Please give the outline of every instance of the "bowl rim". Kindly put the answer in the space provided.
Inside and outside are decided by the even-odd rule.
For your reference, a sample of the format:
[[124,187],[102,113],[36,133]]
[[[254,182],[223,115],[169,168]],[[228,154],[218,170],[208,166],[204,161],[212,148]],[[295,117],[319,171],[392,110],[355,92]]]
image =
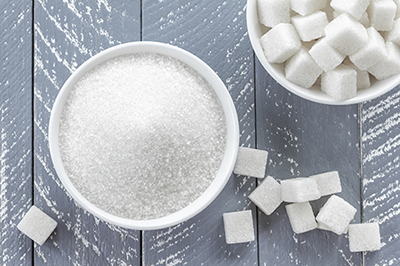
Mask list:
[[[258,20],[257,0],[247,0],[246,13],[247,30],[251,44],[257,58],[266,71],[283,87],[289,91],[303,98],[317,103],[329,105],[343,105],[358,104],[378,97],[390,91],[400,83],[400,74],[388,78],[380,81],[376,81],[376,86],[361,90],[358,90],[356,96],[344,101],[337,101],[318,89],[306,89],[291,82],[286,79],[283,74],[277,72],[278,64],[273,64],[269,63],[264,55],[263,50],[260,43],[261,31],[260,29],[261,25]],[[384,88],[377,89],[376,87],[384,87]]]
[[[130,229],[143,230],[152,230],[166,228],[183,222],[193,217],[202,211],[217,197],[225,186],[231,176],[236,161],[239,145],[239,127],[237,113],[231,97],[225,85],[216,73],[203,61],[194,55],[183,49],[169,44],[151,41],[136,41],[117,45],[102,51],[86,61],[74,71],[67,80],[59,92],[52,108],[49,123],[49,146],[50,154],[54,167],[59,178],[67,191],[78,204],[91,213],[100,219],[115,225]],[[117,56],[141,52],[153,52],[175,58],[190,66],[207,80],[213,88],[222,105],[224,112],[227,129],[227,134],[225,151],[223,159],[217,175],[201,196],[184,208],[167,216],[155,219],[143,220],[136,220],[119,217],[111,214],[99,208],[87,200],[77,189],[69,178],[66,173],[61,159],[59,147],[59,125],[63,107],[74,84],[85,74],[99,64]]]

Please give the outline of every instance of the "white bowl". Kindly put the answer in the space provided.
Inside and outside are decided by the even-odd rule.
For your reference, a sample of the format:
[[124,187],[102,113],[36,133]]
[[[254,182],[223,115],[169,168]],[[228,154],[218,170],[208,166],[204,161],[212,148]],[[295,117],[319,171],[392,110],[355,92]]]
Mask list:
[[246,13],[247,27],[251,43],[257,57],[260,62],[265,69],[278,83],[291,92],[301,97],[318,103],[334,105],[344,105],[360,103],[380,96],[392,89],[400,83],[400,74],[380,81],[374,80],[369,88],[357,91],[356,97],[343,101],[336,101],[320,90],[320,86],[314,86],[310,89],[306,89],[295,84],[289,81],[285,78],[283,66],[282,64],[269,63],[264,55],[262,47],[260,43],[260,37],[264,35],[267,31],[267,28],[258,22],[257,0],[247,0],[247,9]]
[[[165,228],[187,220],[200,212],[204,209],[217,197],[224,187],[231,175],[235,164],[239,145],[239,129],[236,111],[231,97],[224,84],[212,69],[197,57],[186,51],[170,45],[154,42],[134,42],[120,45],[110,48],[94,56],[79,67],[69,78],[65,83],[58,95],[52,110],[49,125],[49,144],[51,157],[56,171],[65,188],[74,199],[84,208],[94,215],[107,222],[130,229],[143,230],[149,230]],[[102,210],[91,203],[76,189],[66,173],[60,156],[59,143],[59,133],[60,119],[64,105],[72,88],[81,77],[96,66],[109,59],[126,54],[137,53],[142,52],[153,52],[178,59],[193,68],[209,82],[215,91],[220,101],[224,111],[227,128],[226,148],[223,160],[217,175],[211,184],[199,198],[189,205],[181,210],[161,218],[148,220],[135,220],[118,217]]]

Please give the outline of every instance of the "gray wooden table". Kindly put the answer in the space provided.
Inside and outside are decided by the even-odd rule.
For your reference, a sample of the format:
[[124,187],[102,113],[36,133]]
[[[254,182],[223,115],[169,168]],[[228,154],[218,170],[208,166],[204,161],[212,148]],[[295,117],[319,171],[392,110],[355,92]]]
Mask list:
[[[400,265],[399,239],[400,203],[399,165],[400,161],[400,87],[396,88],[384,96],[358,105],[344,106],[328,106],[310,102],[288,92],[275,82],[264,70],[255,57],[247,33],[245,16],[246,0],[214,1],[176,1],[104,0],[76,1],[21,0],[0,2],[1,29],[0,46],[1,67],[0,74],[0,265],[259,265]],[[309,175],[331,170],[339,170],[344,191],[338,194],[359,209],[353,222],[377,221],[380,225],[383,246],[380,251],[365,253],[349,253],[347,237],[319,230],[297,235],[292,232],[283,204],[272,216],[265,216],[246,198],[257,185],[256,179],[232,175],[221,195],[203,212],[186,222],[164,230],[150,231],[127,230],[101,221],[77,205],[63,187],[54,170],[49,153],[47,133],[50,113],[54,101],[62,85],[80,64],[100,51],[117,44],[141,40],[148,40],[168,43],[186,49],[206,62],[216,71],[228,88],[237,109],[240,126],[240,145],[268,150],[270,155],[266,173],[280,179]],[[257,237],[255,242],[228,246],[225,242],[222,219],[222,213],[252,208]],[[33,203],[59,222],[57,229],[43,246],[38,246],[17,230],[16,226]],[[314,204],[315,210],[322,204],[323,200]]]

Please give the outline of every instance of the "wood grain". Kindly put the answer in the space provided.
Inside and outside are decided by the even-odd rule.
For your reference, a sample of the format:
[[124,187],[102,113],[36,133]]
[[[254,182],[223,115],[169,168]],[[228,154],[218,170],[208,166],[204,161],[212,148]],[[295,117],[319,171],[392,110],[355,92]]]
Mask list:
[[399,135],[400,129],[400,121],[399,117],[400,109],[400,88],[396,87],[395,89],[383,96],[365,103],[361,104],[362,154],[362,167],[363,181],[362,185],[363,199],[363,222],[378,222],[380,226],[381,240],[383,245],[380,251],[372,252],[366,252],[364,256],[364,265],[398,265],[400,261],[399,241],[400,229],[399,225],[400,221],[400,206],[399,202],[400,190],[399,179],[400,169],[399,171],[400,145]]
[[[343,191],[337,195],[343,198],[358,210],[353,222],[360,222],[360,153],[359,144],[358,105],[340,106],[332,106],[319,104],[305,100],[289,92],[271,78],[257,60],[256,69],[257,147],[269,151],[269,163],[267,167],[267,174],[279,180],[297,177],[303,177],[329,171],[337,170],[340,175]],[[361,254],[349,253],[348,240],[345,235],[338,236],[331,232],[320,230],[315,230],[301,234],[293,234],[283,203],[274,214],[269,216],[259,213],[259,235],[260,265],[361,265]],[[311,203],[316,214],[328,197],[324,197]]]
[[[245,7],[246,1],[193,1],[189,2],[175,1],[143,1],[143,27],[142,32],[143,40],[159,41],[183,48],[197,56],[208,64],[215,70],[227,87],[234,101],[238,113],[240,128],[240,145],[254,147],[255,143],[254,108],[253,62],[252,49],[248,39],[245,21]],[[257,265],[257,242],[234,245],[226,245],[222,217],[223,212],[228,212],[252,208],[254,219],[256,216],[255,209],[246,198],[255,185],[255,178],[239,177],[232,175],[227,185],[218,198],[203,212],[186,222],[164,230],[143,232],[143,259],[144,265]]]
[[2,1],[0,5],[1,30],[0,35],[0,59],[1,65],[0,74],[0,194],[0,265],[30,265],[32,261],[32,241],[21,233],[16,226],[29,209],[32,203],[32,103],[32,77],[31,73],[32,65],[31,59],[32,35],[31,31],[32,11],[31,1],[18,1],[14,2]]
[[[1,29],[0,57],[2,65],[0,79],[0,265],[233,265],[400,265],[399,238],[399,178],[400,86],[379,98],[358,105],[342,106],[321,105],[300,98],[284,89],[267,74],[255,57],[247,35],[245,12],[246,0],[218,1],[129,1],[107,0],[74,1],[23,0],[0,2]],[[78,206],[64,189],[55,172],[48,150],[48,123],[53,103],[64,82],[83,62],[104,49],[121,43],[141,40],[166,42],[182,48],[196,55],[216,71],[230,92],[238,114],[240,127],[240,145],[268,150],[269,154],[267,174],[279,179],[310,175],[332,170],[339,171],[343,188],[339,195],[359,210],[352,222],[376,222],[380,224],[383,247],[379,252],[350,253],[347,236],[319,230],[297,235],[293,233],[283,204],[274,214],[267,216],[259,211],[247,198],[259,181],[248,177],[232,175],[224,190],[210,206],[187,222],[162,230],[140,232],[119,227],[103,222]],[[18,223],[32,204],[43,210],[60,224],[44,246],[38,246],[16,229]],[[243,244],[227,245],[225,241],[222,213],[252,209],[257,241]],[[312,202],[315,214],[328,198]]]
[[48,123],[53,103],[64,82],[77,67],[92,56],[107,48],[125,42],[140,40],[140,1],[89,1],[81,2],[69,1],[57,2],[40,0],[35,2],[34,25],[34,61],[35,65],[34,100],[34,203],[60,223],[51,239],[42,246],[35,245],[34,265],[138,265],[140,260],[140,235],[138,231],[127,230],[108,224],[97,219],[77,205],[66,192],[55,173],[48,150]]

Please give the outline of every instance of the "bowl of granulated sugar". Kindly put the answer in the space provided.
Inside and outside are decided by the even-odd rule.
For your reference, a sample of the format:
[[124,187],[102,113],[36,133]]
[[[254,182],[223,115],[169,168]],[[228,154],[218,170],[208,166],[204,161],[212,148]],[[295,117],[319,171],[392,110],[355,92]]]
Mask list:
[[189,219],[205,209],[221,192],[231,175],[236,161],[239,143],[239,131],[237,115],[233,102],[224,84],[212,69],[191,53],[171,45],[155,42],[134,42],[116,46],[99,53],[80,66],[69,78],[60,91],[52,109],[49,127],[49,143],[51,157],[57,174],[68,192],[83,208],[104,221],[130,229],[151,230],[169,227]]

